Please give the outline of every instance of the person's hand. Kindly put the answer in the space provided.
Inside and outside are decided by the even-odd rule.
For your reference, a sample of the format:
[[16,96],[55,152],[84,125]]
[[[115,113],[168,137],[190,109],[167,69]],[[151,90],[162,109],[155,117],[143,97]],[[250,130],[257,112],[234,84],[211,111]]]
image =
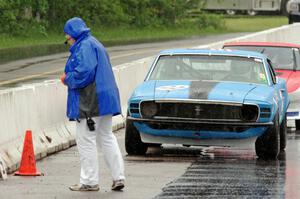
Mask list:
[[64,82],[66,75],[66,73],[63,73],[60,78],[61,82],[65,85],[65,82]]

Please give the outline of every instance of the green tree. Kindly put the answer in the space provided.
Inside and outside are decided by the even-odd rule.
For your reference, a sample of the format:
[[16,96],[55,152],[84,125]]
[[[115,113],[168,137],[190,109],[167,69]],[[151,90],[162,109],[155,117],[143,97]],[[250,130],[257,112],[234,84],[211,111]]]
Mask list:
[[47,12],[47,4],[48,6],[47,0],[0,0],[0,24],[1,26],[0,33],[13,34],[11,35],[24,34],[28,31],[28,29],[39,27],[45,28],[43,18]]

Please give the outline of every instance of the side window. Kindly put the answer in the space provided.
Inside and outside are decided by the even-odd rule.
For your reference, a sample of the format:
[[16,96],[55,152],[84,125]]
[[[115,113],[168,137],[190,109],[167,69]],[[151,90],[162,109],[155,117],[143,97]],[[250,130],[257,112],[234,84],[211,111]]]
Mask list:
[[268,59],[267,60],[269,67],[272,80],[273,84],[276,84],[276,74],[273,68],[271,61]]

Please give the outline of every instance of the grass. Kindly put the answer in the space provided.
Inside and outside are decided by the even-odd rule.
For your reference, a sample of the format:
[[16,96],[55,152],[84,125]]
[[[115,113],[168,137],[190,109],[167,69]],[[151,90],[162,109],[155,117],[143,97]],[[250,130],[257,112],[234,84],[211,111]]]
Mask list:
[[[170,39],[187,38],[187,37],[226,33],[235,32],[254,32],[276,27],[288,24],[288,20],[287,17],[281,16],[258,16],[254,17],[237,16],[233,17],[225,17],[225,28],[221,29],[216,29],[210,28],[204,29],[200,29],[196,27],[183,27],[164,29],[159,28],[155,29],[151,28],[145,28],[141,29],[135,28],[124,28],[106,29],[92,28],[93,35],[100,39],[104,44],[108,45],[125,44],[130,43],[147,42]],[[14,37],[6,35],[0,35],[0,49],[28,46],[51,44],[60,44],[64,42],[64,37],[63,33],[48,33],[48,37],[37,34],[27,34],[31,36],[24,36]]]
[[229,32],[254,32],[277,27],[288,24],[288,18],[284,16],[266,16],[246,17],[240,17],[236,16],[238,17],[229,18],[225,18],[225,22],[226,30]]
[[37,45],[52,44],[63,43],[64,39],[64,35],[62,34],[54,33],[50,33],[46,36],[48,37],[39,34],[33,33],[34,34],[29,34],[29,36],[17,36],[17,37],[6,35],[0,35],[0,49],[17,47],[21,47],[31,45]]
[[117,30],[115,29],[109,29],[104,31],[98,30],[100,31],[93,31],[93,35],[98,38],[105,43],[117,44],[121,42],[122,43],[130,43],[149,42],[163,40],[167,40],[181,38],[185,38],[193,36],[199,36],[213,34],[217,34],[221,31],[210,28],[203,30],[193,27],[175,27],[173,28],[163,28],[156,29],[150,28],[138,29],[136,28],[132,29],[126,28]]

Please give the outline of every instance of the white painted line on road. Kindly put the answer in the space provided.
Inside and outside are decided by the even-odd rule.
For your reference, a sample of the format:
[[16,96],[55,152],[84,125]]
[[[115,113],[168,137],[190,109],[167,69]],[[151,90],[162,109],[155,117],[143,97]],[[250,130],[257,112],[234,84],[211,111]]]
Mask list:
[[[2,81],[0,82],[0,86],[6,85],[7,84],[11,84],[22,81],[27,80],[29,80],[35,78],[41,77],[52,74],[59,72],[63,72],[65,70],[63,69],[57,69],[55,70],[49,71],[32,75],[22,77],[13,79],[14,80],[10,80]],[[130,56],[140,54],[142,54],[146,52],[153,52],[158,50],[144,50],[146,51],[141,51],[134,53],[129,53],[115,56],[111,56],[111,60],[114,59]]]
[[8,84],[16,83],[17,82],[31,79],[41,77],[47,75],[53,74],[58,72],[62,72],[65,70],[63,69],[58,69],[50,71],[37,74],[33,75],[26,76],[24,77],[16,78],[12,80],[8,80],[0,82],[0,86]]
[[135,55],[146,53],[151,52],[156,52],[161,50],[156,50],[158,49],[154,50],[146,50],[133,53],[129,53],[120,55],[112,56],[109,58],[113,59],[125,57]]
[[[7,80],[0,82],[0,86],[8,84],[12,84],[18,82],[26,80],[29,80],[35,78],[41,77],[52,74],[59,72],[63,72],[65,70],[63,69],[58,69],[50,71],[27,76],[13,79],[14,80]],[[158,49],[153,49],[151,50],[141,50],[137,52],[132,53],[128,53],[120,55],[112,56],[110,58],[111,60],[120,58],[130,56],[146,53],[161,51]]]

